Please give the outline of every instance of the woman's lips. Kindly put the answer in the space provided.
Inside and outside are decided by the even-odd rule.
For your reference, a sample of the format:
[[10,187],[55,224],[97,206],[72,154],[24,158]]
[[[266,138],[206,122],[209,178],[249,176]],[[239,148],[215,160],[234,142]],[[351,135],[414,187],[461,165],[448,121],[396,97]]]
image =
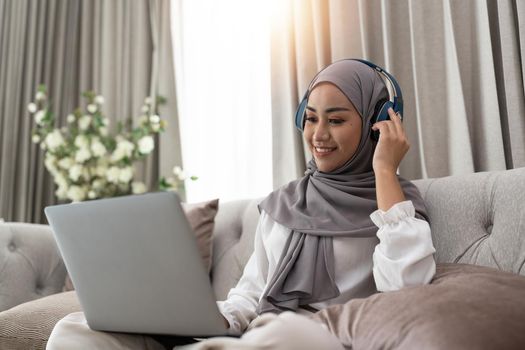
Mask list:
[[314,154],[318,157],[325,157],[331,155],[336,148],[318,147],[314,147]]

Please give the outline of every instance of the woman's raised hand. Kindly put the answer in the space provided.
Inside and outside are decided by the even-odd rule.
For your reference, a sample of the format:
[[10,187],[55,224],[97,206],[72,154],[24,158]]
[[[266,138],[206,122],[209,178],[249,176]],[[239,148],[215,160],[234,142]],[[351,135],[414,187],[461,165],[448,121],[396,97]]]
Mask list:
[[372,127],[373,130],[379,130],[380,134],[373,158],[373,167],[375,173],[383,172],[396,173],[398,167],[401,161],[407,152],[410,146],[400,117],[394,112],[392,108],[389,108],[388,112],[391,120],[382,121],[375,123]]

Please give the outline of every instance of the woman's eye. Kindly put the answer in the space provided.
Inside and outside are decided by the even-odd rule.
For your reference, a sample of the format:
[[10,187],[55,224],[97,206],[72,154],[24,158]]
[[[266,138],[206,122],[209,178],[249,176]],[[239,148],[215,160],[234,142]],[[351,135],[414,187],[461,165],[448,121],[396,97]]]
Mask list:
[[329,119],[329,121],[331,124],[338,125],[343,123],[345,121],[341,119]]
[[307,121],[305,122],[314,122],[318,119],[316,117],[308,116],[307,116],[305,120]]

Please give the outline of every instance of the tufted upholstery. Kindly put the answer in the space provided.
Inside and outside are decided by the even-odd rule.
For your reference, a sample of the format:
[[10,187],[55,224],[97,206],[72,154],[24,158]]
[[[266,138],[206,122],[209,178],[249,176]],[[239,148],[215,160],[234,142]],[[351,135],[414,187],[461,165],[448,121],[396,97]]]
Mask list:
[[525,167],[506,171],[477,173],[466,175],[413,181],[419,188],[427,207],[430,217],[433,241],[436,248],[436,262],[450,262],[465,263],[492,267],[507,271],[525,275]]
[[0,223],[0,311],[29,300],[33,300],[47,295],[56,293],[62,290],[66,272],[65,268],[50,230],[48,226],[18,223]]
[[[437,261],[468,263],[489,266],[525,275],[525,167],[513,170],[478,173],[466,175],[414,181],[421,191],[429,212]],[[63,285],[65,270],[48,226],[10,223],[0,223],[0,311],[21,303],[60,291]],[[254,199],[221,203],[214,230],[212,279],[217,298],[223,300],[231,286],[235,285],[252,251],[253,239],[258,217],[257,204],[261,199]]]
[[213,238],[213,260],[211,273],[214,290],[218,300],[224,300],[231,287],[235,285],[241,276],[243,269],[249,258],[253,250],[254,235],[256,228],[259,216],[257,205],[262,198],[250,200],[242,200],[221,204],[219,211],[216,217]]

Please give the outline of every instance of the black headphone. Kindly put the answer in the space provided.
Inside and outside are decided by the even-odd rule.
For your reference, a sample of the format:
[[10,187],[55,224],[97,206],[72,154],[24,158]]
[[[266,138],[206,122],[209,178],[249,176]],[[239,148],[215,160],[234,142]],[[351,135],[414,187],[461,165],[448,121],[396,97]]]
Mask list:
[[[377,122],[390,119],[388,114],[388,110],[391,106],[396,114],[397,112],[402,120],[403,110],[403,102],[402,93],[399,85],[392,75],[380,67],[371,62],[361,59],[344,59],[347,60],[353,60],[361,62],[367,65],[383,76],[390,84],[392,90],[387,88],[389,95],[389,100],[382,99],[375,105],[374,114],[370,122],[371,126]],[[308,100],[308,95],[310,87],[309,86],[295,113],[295,125],[301,132],[304,130],[305,118],[305,112]],[[373,140],[378,141],[379,135],[379,130],[372,131],[371,136]],[[322,70],[311,80],[313,81],[322,71]]]

